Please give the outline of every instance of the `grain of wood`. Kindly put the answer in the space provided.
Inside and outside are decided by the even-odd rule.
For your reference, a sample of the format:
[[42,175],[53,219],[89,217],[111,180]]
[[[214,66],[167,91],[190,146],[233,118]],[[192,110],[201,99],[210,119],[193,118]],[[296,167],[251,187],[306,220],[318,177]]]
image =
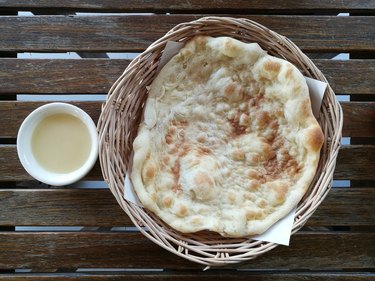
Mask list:
[[[133,224],[125,213],[120,208],[111,192],[107,189],[54,189],[0,189],[0,206],[2,206],[0,214],[0,226],[26,226],[30,225],[37,226],[91,226],[102,227],[125,226],[133,226]],[[369,199],[375,197],[375,188],[335,188],[331,190],[326,198],[306,224],[306,226],[375,226],[375,202]]]
[[17,0],[4,0],[0,2],[0,8],[30,10],[62,10],[85,11],[92,11],[99,12],[101,11],[120,12],[190,12],[199,13],[203,11],[218,12],[225,11],[226,13],[233,12],[242,13],[246,11],[248,13],[255,12],[259,10],[263,13],[272,12],[310,12],[341,12],[345,11],[349,12],[353,11],[360,12],[372,12],[375,8],[375,4],[374,0],[368,1],[333,0],[329,1],[316,1],[312,0],[302,1],[272,1],[268,0],[264,1],[251,0],[219,1],[211,0],[201,1],[197,0],[183,1],[162,0],[146,1],[128,1],[124,2],[113,0],[78,1],[68,0],[62,2],[58,0],[41,0],[37,1]]
[[207,281],[232,281],[236,280],[241,281],[285,281],[289,280],[300,281],[324,281],[328,280],[333,281],[368,281],[375,280],[375,273],[367,272],[350,272],[346,273],[324,272],[313,272],[315,273],[303,272],[291,273],[285,272],[281,273],[273,271],[259,271],[239,272],[235,270],[211,270],[206,272],[198,271],[182,271],[177,273],[155,272],[144,272],[140,271],[136,273],[112,273],[105,274],[101,273],[97,274],[93,273],[57,273],[53,274],[39,273],[35,274],[31,273],[13,275],[5,274],[0,274],[0,281],[6,280],[17,281],[63,281],[67,280],[76,281],[137,281],[149,280],[168,281],[195,281],[201,279]]
[[341,104],[344,114],[343,136],[358,137],[375,137],[375,102],[342,102]]
[[0,59],[0,83],[2,86],[0,90],[2,94],[24,93],[65,94],[100,94],[107,93],[110,87],[121,74],[129,63],[129,60],[105,59]]
[[[177,257],[151,242],[140,233],[111,233],[89,232],[64,233],[50,232],[32,232],[28,233],[18,232],[0,232],[0,268],[4,269],[17,268],[31,268],[40,271],[58,268],[92,267],[99,268],[161,268],[178,270],[185,269],[202,269],[202,266]],[[373,242],[375,238],[375,233],[358,232],[344,233],[325,233],[306,233],[300,232],[293,236],[289,247],[279,247],[253,260],[236,265],[229,268],[254,269],[309,269],[330,270],[345,269],[355,270],[371,268],[375,262],[375,246]]]
[[[177,24],[198,19],[202,15],[156,15],[150,16],[140,15],[132,16],[44,16],[22,17],[0,17],[0,24],[3,28],[0,34],[0,51],[8,51],[21,52],[25,51],[42,52],[81,51],[79,52],[139,51],[143,50]],[[281,34],[288,37],[298,45],[303,51],[322,52],[330,52],[375,51],[375,18],[366,16],[339,17],[333,16],[273,16],[255,15],[251,16],[237,15],[256,21]],[[361,32],[351,32],[354,30],[361,30]]]
[[[18,130],[24,119],[34,110],[38,107],[50,102],[28,102],[6,101],[0,101],[0,138],[13,138],[17,137]],[[67,100],[66,102],[70,103],[77,106],[82,109],[88,113],[95,123],[97,123],[100,113],[102,102],[98,101],[74,102]],[[13,114],[8,114],[11,112]]]
[[[17,93],[44,94],[59,94],[63,93],[68,94],[98,94],[107,93],[110,87],[126,68],[130,61],[119,59],[61,59],[57,60],[49,59],[9,59],[0,59],[0,94],[4,95]],[[375,60],[351,60],[347,61],[329,60],[323,60],[315,59],[315,63],[327,78],[331,86],[337,94],[355,95],[362,94],[373,94],[375,87]]]

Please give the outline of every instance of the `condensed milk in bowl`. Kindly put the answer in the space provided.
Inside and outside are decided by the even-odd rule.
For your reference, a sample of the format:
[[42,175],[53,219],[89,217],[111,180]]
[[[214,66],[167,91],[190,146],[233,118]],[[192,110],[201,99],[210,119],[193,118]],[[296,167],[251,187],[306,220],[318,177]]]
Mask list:
[[59,102],[44,105],[33,111],[24,121],[20,127],[17,138],[17,148],[18,156],[23,166],[28,173],[37,180],[50,185],[60,186],[74,183],[83,177],[91,170],[97,159],[98,153],[98,137],[95,123],[88,114],[81,109],[73,105]]

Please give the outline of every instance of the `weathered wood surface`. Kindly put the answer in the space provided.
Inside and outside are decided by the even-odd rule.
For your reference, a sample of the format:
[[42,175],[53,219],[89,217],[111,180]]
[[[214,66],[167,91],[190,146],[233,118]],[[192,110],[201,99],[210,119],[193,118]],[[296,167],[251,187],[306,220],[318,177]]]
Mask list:
[[113,0],[77,1],[71,0],[67,0],[63,2],[58,0],[41,0],[37,1],[19,0],[4,0],[0,2],[0,8],[5,8],[19,10],[50,10],[97,11],[134,12],[184,12],[199,13],[204,12],[249,13],[259,11],[263,13],[282,12],[329,12],[361,12],[372,13],[375,8],[375,3],[373,0],[367,1],[334,0],[328,1],[316,1],[312,0],[302,1],[273,1],[269,0],[263,1],[253,0],[217,1],[213,0],[201,1],[197,0],[183,1],[160,0],[146,1],[127,1],[125,2]]
[[[344,114],[343,137],[375,137],[375,102],[341,102]],[[32,102],[0,101],[0,121],[0,138],[16,138],[18,130],[23,120],[36,108],[46,103],[47,102]],[[96,123],[100,114],[100,109],[103,102],[99,101],[79,102],[72,102],[66,101],[84,109],[93,119]],[[12,115],[8,113],[12,111]]]
[[[118,59],[22,59],[5,58],[0,60],[0,92],[2,95],[20,93],[25,94],[29,93],[34,94],[98,94],[107,93],[112,84],[123,72],[130,61]],[[374,94],[373,90],[375,87],[375,60],[347,60],[349,61],[317,59],[313,60],[319,69],[323,72],[336,94],[348,94],[352,95],[363,94]]]
[[[16,147],[15,145],[4,145],[0,144],[0,181],[16,181],[33,180],[31,176],[27,174],[27,172],[23,168],[18,158]],[[102,180],[102,176],[99,161],[97,161],[93,168],[85,178],[85,179],[90,180]]]
[[[0,17],[0,24],[3,28],[0,34],[0,51],[24,52],[22,51],[46,52],[73,51],[91,52],[128,51],[139,51],[143,50],[177,24],[200,18],[202,15],[134,15],[132,16],[42,16],[24,17]],[[367,16],[340,17],[332,16],[273,16],[257,15],[247,16],[238,16],[254,20],[283,35],[288,37],[293,41],[303,50],[309,52],[324,52],[375,51],[375,18]],[[360,32],[353,32],[353,30],[360,30]]]
[[[337,164],[334,175],[334,179],[352,180],[375,180],[374,168],[375,150],[375,145],[353,145],[351,146],[342,146],[338,155]],[[32,179],[23,168],[19,162],[15,145],[0,145],[0,181],[19,181],[32,180]],[[97,162],[93,169],[86,178],[87,179],[101,180],[102,178],[99,162]]]
[[134,273],[110,273],[106,274],[102,273],[97,274],[93,273],[28,273],[12,275],[8,274],[0,275],[0,281],[49,281],[74,281],[78,280],[83,281],[141,281],[146,280],[173,281],[177,280],[186,281],[207,280],[205,281],[249,281],[283,281],[287,280],[300,281],[324,281],[328,280],[333,281],[370,281],[375,280],[375,273],[367,272],[341,272],[337,273],[307,272],[283,273],[272,271],[248,271],[240,272],[233,270],[210,270],[206,272],[198,271],[191,271],[175,273],[162,272]]
[[[1,208],[0,217],[0,226],[27,226],[31,225],[36,226],[93,226],[102,227],[125,226],[133,226],[133,224],[117,203],[109,189],[69,189],[65,188],[61,189],[0,189],[0,204]],[[367,200],[370,198],[375,198],[375,188],[332,188],[326,198],[306,224],[306,226],[375,226],[375,202]],[[368,205],[362,203],[368,201]]]
[[[91,267],[96,268],[161,268],[178,270],[192,268],[202,268],[202,266],[188,261],[168,252],[155,244],[139,233],[126,232],[122,233],[113,232],[0,232],[0,268],[32,268],[40,271],[61,268]],[[375,246],[373,242],[375,238],[375,233],[363,232],[352,232],[348,233],[334,232],[309,233],[299,232],[291,238],[290,248],[280,246],[258,258],[255,262],[251,260],[231,267],[246,269],[308,269],[333,270],[342,269],[365,269],[373,267],[375,260]]]
[[344,120],[343,131],[342,133],[345,138],[346,136],[353,137],[375,137],[375,102],[342,102],[341,104],[343,111]]
[[[18,130],[23,121],[32,111],[49,102],[30,102],[8,101],[0,101],[0,138],[13,138],[17,137]],[[68,99],[66,102],[73,104],[81,108],[88,113],[95,123],[97,123],[100,114],[101,108],[103,102],[99,101],[72,102],[71,103]],[[12,112],[12,114],[8,113]]]
[[0,85],[2,85],[0,92],[2,94],[26,93],[39,94],[106,94],[112,85],[125,69],[129,62],[128,60],[106,59],[12,59],[0,59]]

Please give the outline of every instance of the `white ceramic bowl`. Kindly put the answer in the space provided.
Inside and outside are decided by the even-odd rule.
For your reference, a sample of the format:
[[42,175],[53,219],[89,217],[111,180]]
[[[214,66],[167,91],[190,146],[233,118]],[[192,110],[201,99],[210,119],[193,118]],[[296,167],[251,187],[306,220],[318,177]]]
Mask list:
[[[75,182],[82,178],[91,170],[97,159],[98,153],[98,136],[96,126],[95,124],[89,115],[81,109],[73,105],[59,102],[60,103],[52,103],[41,106],[29,114],[25,119],[19,129],[17,139],[17,152],[21,163],[27,172],[34,178],[46,184],[58,186],[67,185]],[[80,119],[87,127],[89,131],[91,143],[91,149],[86,162],[78,169],[68,173],[55,173],[45,169],[37,162],[32,152],[31,145],[31,139],[34,130],[41,120],[48,116],[59,113],[63,113],[72,115]]]

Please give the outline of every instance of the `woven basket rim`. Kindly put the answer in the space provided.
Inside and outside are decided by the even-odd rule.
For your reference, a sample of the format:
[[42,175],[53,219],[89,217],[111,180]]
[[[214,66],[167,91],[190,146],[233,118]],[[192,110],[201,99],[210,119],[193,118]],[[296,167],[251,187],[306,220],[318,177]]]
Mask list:
[[324,199],[330,189],[337,156],[341,141],[341,135],[343,120],[342,110],[329,83],[321,72],[314,64],[292,41],[260,24],[244,18],[220,17],[210,16],[177,25],[153,43],[130,63],[123,73],[112,86],[103,105],[98,124],[99,140],[99,158],[103,175],[117,201],[122,208],[142,234],[163,248],[190,261],[209,266],[214,266],[237,263],[255,258],[276,247],[275,243],[256,241],[249,238],[222,238],[217,235],[204,232],[189,234],[179,233],[164,223],[154,215],[128,201],[123,198],[124,177],[126,173],[132,149],[132,141],[135,135],[146,94],[146,87],[153,79],[162,53],[167,41],[177,41],[184,42],[195,35],[202,34],[213,36],[229,36],[247,42],[256,42],[270,53],[290,61],[295,65],[307,76],[324,82],[328,84],[318,120],[325,135],[325,142],[322,149],[321,158],[313,183],[304,197],[298,205],[293,225],[292,235],[300,229]]

